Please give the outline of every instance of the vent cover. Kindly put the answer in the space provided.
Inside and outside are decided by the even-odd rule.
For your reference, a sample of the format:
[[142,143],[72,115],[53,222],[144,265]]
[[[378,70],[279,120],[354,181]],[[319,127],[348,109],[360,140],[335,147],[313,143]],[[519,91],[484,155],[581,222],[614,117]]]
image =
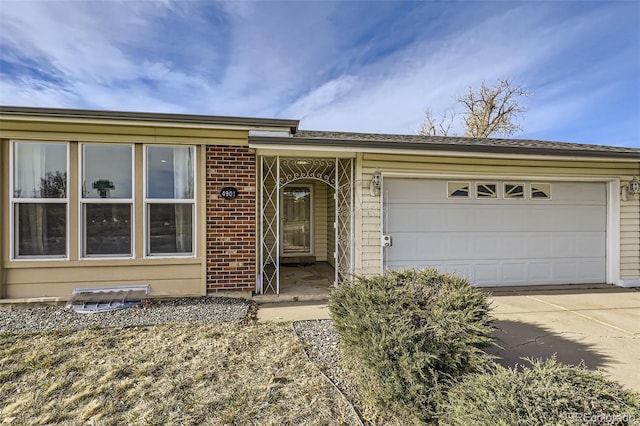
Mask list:
[[150,292],[150,285],[126,285],[124,286],[94,287],[88,288],[77,288],[73,290],[72,297],[65,307],[80,313],[87,313],[106,312],[126,308],[140,304]]

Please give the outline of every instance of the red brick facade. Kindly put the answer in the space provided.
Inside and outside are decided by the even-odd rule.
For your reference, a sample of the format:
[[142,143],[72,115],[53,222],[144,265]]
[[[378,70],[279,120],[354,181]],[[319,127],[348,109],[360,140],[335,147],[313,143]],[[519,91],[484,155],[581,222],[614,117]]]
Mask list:
[[[206,220],[207,292],[238,290],[250,291],[255,289],[256,269],[256,153],[248,147],[220,146],[207,146],[206,155],[206,195]],[[219,191],[226,186],[236,187],[238,191],[238,197],[234,199],[222,199]]]

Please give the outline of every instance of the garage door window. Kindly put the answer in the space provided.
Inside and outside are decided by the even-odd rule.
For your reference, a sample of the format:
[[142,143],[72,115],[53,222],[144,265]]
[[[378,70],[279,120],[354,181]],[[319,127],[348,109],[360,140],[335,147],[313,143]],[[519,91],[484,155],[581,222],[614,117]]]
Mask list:
[[531,183],[531,199],[536,200],[551,200],[551,183]]
[[447,182],[448,198],[457,198],[468,199],[470,198],[469,194],[470,182]]
[[480,198],[484,199],[488,198],[489,199],[497,199],[497,184],[493,183],[476,183],[476,197],[480,199]]
[[524,183],[504,183],[504,199],[525,199]]

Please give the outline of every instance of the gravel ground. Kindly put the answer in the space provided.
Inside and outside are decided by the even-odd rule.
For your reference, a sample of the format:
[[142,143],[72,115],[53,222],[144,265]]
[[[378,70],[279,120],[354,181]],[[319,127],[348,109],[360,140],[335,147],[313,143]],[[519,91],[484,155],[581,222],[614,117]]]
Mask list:
[[248,320],[253,311],[251,302],[244,300],[225,298],[204,297],[197,298],[162,300],[149,300],[138,306],[115,311],[100,313],[79,313],[60,307],[45,307],[19,308],[11,310],[0,310],[0,332],[34,332],[51,330],[120,327],[141,326],[177,323],[215,324],[236,323]]
[[353,405],[361,418],[367,417],[365,410],[358,396],[357,386],[352,379],[349,379],[349,372],[344,368],[343,356],[338,344],[338,335],[333,325],[333,320],[310,320],[306,321],[297,321],[293,323],[294,330],[302,343],[310,360],[314,362],[319,368],[340,390]]

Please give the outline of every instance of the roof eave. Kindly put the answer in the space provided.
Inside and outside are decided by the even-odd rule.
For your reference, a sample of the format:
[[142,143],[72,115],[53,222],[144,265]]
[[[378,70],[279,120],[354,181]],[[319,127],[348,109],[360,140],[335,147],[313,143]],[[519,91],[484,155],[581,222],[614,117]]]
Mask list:
[[419,151],[447,151],[472,154],[477,153],[513,154],[537,156],[556,156],[581,157],[601,160],[612,159],[636,160],[640,162],[640,154],[600,150],[589,150],[554,148],[538,148],[486,145],[474,145],[430,143],[394,142],[371,140],[346,140],[288,137],[277,137],[249,136],[249,144],[304,146],[321,146],[360,149],[364,148],[370,149],[389,149]]
[[151,124],[176,123],[207,125],[227,125],[251,127],[287,128],[292,134],[296,132],[299,125],[299,120],[225,116],[218,116],[137,112],[90,110],[72,109],[25,107],[6,106],[0,106],[0,115],[11,117],[30,117],[41,118],[101,120],[111,120],[131,122],[143,122]]

